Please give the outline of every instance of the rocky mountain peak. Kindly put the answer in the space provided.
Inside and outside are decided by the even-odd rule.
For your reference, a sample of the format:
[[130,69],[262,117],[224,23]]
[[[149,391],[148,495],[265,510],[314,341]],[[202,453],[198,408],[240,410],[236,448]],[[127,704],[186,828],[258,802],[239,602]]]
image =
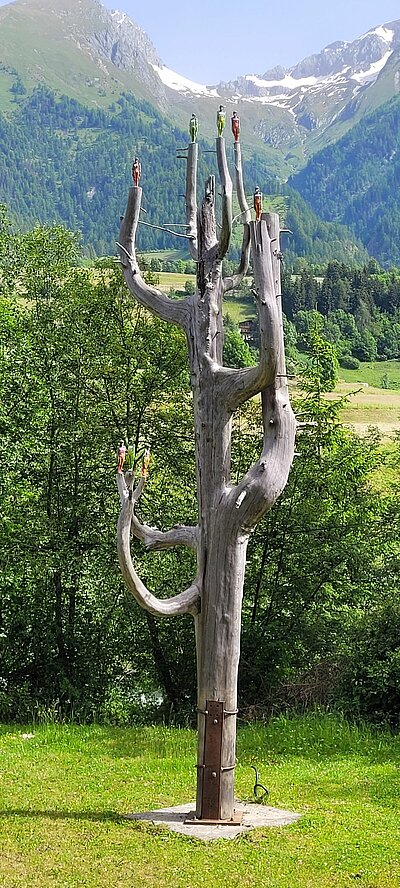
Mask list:
[[99,2],[99,14],[97,26],[90,36],[90,41],[101,57],[109,61],[118,68],[126,70],[136,70],[145,65],[163,65],[152,42],[146,33],[124,13],[117,10],[107,11]]
[[378,62],[396,47],[400,41],[400,22],[396,22],[396,28],[389,25],[376,28],[352,42],[339,41],[329,45],[319,53],[311,55],[289,70],[291,74],[296,79],[310,76],[325,77],[338,74],[346,71],[348,75],[365,71]]

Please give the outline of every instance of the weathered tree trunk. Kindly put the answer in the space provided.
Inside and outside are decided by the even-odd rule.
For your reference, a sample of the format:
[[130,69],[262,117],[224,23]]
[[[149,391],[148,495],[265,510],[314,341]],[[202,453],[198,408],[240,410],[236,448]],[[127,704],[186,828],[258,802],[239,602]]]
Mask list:
[[[122,505],[118,533],[119,562],[128,586],[141,605],[157,616],[190,612],[195,616],[198,683],[198,742],[196,818],[230,822],[234,813],[234,780],[238,669],[240,653],[241,610],[247,546],[250,531],[275,501],[285,486],[293,457],[296,422],[289,403],[285,365],[280,294],[279,218],[271,213],[254,222],[245,198],[239,142],[234,145],[237,194],[244,221],[242,256],[237,274],[223,280],[221,264],[229,246],[232,224],[232,184],[227,167],[224,138],[218,137],[216,142],[219,173],[222,187],[222,222],[219,238],[216,233],[214,177],[209,177],[195,225],[197,145],[189,145],[186,182],[186,220],[192,255],[197,261],[197,293],[176,303],[143,282],[136,262],[134,244],[140,209],[141,189],[132,187],[120,234],[120,253],[126,282],[136,298],[161,318],[181,325],[187,336],[195,426],[198,510],[198,527],[177,527],[165,533],[141,524],[134,514],[134,504],[140,496],[143,482],[134,491],[131,473],[117,477]],[[258,366],[240,371],[222,367],[223,335],[222,302],[224,293],[239,284],[247,270],[251,246],[260,325],[260,358]],[[167,601],[158,600],[143,586],[132,565],[129,543],[131,531],[151,549],[183,544],[197,550],[197,576],[191,588]],[[231,416],[242,403],[261,392],[264,438],[262,454],[238,485],[232,485],[230,476]]]

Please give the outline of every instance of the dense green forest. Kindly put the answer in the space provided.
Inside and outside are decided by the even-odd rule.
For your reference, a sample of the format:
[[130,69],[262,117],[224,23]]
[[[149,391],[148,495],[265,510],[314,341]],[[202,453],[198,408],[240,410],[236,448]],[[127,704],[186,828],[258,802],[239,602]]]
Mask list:
[[285,314],[288,320],[285,340],[293,346],[302,346],[306,340],[308,332],[318,318],[325,338],[335,344],[338,357],[343,366],[356,369],[359,361],[370,361],[396,358],[400,357],[400,270],[385,271],[372,259],[366,266],[356,269],[338,262],[329,263],[322,277],[316,277],[311,267],[304,267],[298,275],[283,274],[283,293]]
[[[149,104],[126,94],[107,110],[90,109],[67,97],[59,97],[44,87],[39,87],[29,96],[19,96],[15,112],[8,116],[0,114],[0,200],[8,205],[17,225],[26,229],[37,223],[62,223],[73,230],[82,232],[86,255],[107,255],[114,252],[120,217],[124,211],[133,157],[139,154],[142,164],[143,205],[146,211],[145,222],[160,225],[184,221],[184,165],[176,156],[177,151],[187,145],[188,135],[175,127]],[[360,264],[366,257],[365,251],[342,225],[321,221],[296,191],[281,188],[269,174],[264,159],[254,154],[246,160],[246,186],[250,196],[256,185],[285,205],[285,222],[293,233],[287,245],[288,262],[298,256],[310,257],[318,263],[335,258]],[[180,245],[181,241],[161,231],[142,226],[138,246],[145,251]],[[206,142],[200,142],[199,188],[211,172],[216,172],[216,159]],[[236,252],[240,250],[241,228],[237,225]]]
[[[334,344],[340,365],[349,369],[357,369],[360,362],[399,359],[400,353],[400,269],[383,270],[374,259],[358,269],[336,261],[328,263],[323,270],[298,259],[295,265],[297,274],[292,274],[285,261],[282,272],[282,289],[287,356],[296,359],[296,352],[306,350],[309,333],[317,324],[326,339]],[[258,342],[258,323],[256,319],[257,309],[250,277],[241,284],[236,294],[246,306],[248,315],[253,315],[252,336],[248,335],[248,342],[255,347]],[[150,268],[156,271],[162,263],[153,258],[150,262]],[[228,333],[231,327],[231,321],[228,310]]]
[[[163,528],[195,520],[194,440],[185,345],[181,333],[152,318],[132,303],[117,266],[108,260],[89,270],[81,267],[76,238],[60,227],[38,228],[23,235],[13,234],[4,215],[0,232],[0,273],[3,285],[0,306],[1,561],[0,618],[0,719],[22,719],[50,715],[121,722],[146,717],[194,718],[195,646],[190,618],[156,621],[128,597],[117,566],[114,536],[119,505],[115,482],[115,452],[120,437],[128,439],[140,464],[144,443],[150,441],[153,454],[149,481],[140,505],[142,518]],[[323,391],[335,383],[335,349],[311,324],[307,344],[309,358],[295,407],[310,423],[298,437],[295,461],[286,491],[250,539],[245,589],[240,690],[241,710],[260,714],[287,707],[328,704],[374,720],[397,722],[399,710],[399,511],[397,491],[379,482],[383,464],[388,459],[398,476],[399,442],[383,450],[375,433],[362,440],[339,424],[339,404],[323,399]],[[179,593],[193,573],[192,554],[185,550],[149,553],[132,543],[140,573],[149,588],[166,595]],[[233,458],[233,473],[239,476],[259,452],[261,432],[257,405],[251,404],[237,416]]]
[[322,219],[345,223],[362,242],[370,254],[375,257],[385,266],[400,265],[400,211],[398,199],[400,176],[400,97],[396,96],[387,103],[371,114],[365,117],[342,138],[314,156],[303,170],[292,178],[291,185],[296,187],[313,209]]

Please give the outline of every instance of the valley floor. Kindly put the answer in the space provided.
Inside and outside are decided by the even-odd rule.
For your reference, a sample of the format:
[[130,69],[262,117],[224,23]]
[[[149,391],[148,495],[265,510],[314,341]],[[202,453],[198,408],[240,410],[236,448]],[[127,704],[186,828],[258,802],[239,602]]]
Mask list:
[[340,381],[333,394],[326,397],[335,398],[342,395],[350,396],[349,401],[342,411],[342,418],[344,422],[352,427],[359,435],[366,435],[371,427],[377,428],[385,440],[400,430],[400,390],[394,390],[374,387],[366,383]]

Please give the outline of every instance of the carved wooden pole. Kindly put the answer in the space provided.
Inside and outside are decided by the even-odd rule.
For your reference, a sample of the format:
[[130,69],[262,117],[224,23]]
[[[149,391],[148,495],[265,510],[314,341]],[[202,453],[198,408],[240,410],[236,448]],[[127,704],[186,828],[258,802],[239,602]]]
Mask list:
[[[195,618],[198,680],[198,742],[196,819],[231,822],[234,817],[234,780],[238,670],[240,646],[242,596],[248,538],[255,525],[276,500],[286,484],[293,457],[296,422],[288,398],[280,298],[279,217],[269,213],[253,222],[244,193],[240,142],[234,144],[236,189],[244,223],[242,254],[237,273],[223,280],[221,263],[229,247],[232,225],[232,185],[227,164],[224,137],[216,138],[218,167],[222,193],[222,222],[219,238],[216,234],[214,177],[209,177],[196,220],[196,188],[197,144],[191,143],[188,150],[186,184],[186,220],[192,255],[197,261],[197,293],[177,302],[144,283],[135,258],[135,237],[140,212],[141,188],[131,187],[120,234],[119,249],[126,283],[135,297],[160,318],[181,326],[187,337],[195,426],[198,510],[197,527],[177,527],[165,533],[141,524],[134,514],[134,506],[141,493],[143,482],[134,491],[131,473],[118,476],[121,510],[118,528],[118,549],[120,564],[127,585],[141,606],[158,616],[191,613]],[[237,371],[222,364],[223,338],[222,302],[224,293],[238,285],[248,269],[251,248],[260,326],[260,356],[258,366]],[[197,551],[197,576],[188,590],[168,600],[159,600],[146,589],[135,571],[130,554],[130,531],[151,549],[187,544]],[[238,406],[261,392],[264,435],[262,455],[237,485],[232,484],[230,474],[231,418]]]

